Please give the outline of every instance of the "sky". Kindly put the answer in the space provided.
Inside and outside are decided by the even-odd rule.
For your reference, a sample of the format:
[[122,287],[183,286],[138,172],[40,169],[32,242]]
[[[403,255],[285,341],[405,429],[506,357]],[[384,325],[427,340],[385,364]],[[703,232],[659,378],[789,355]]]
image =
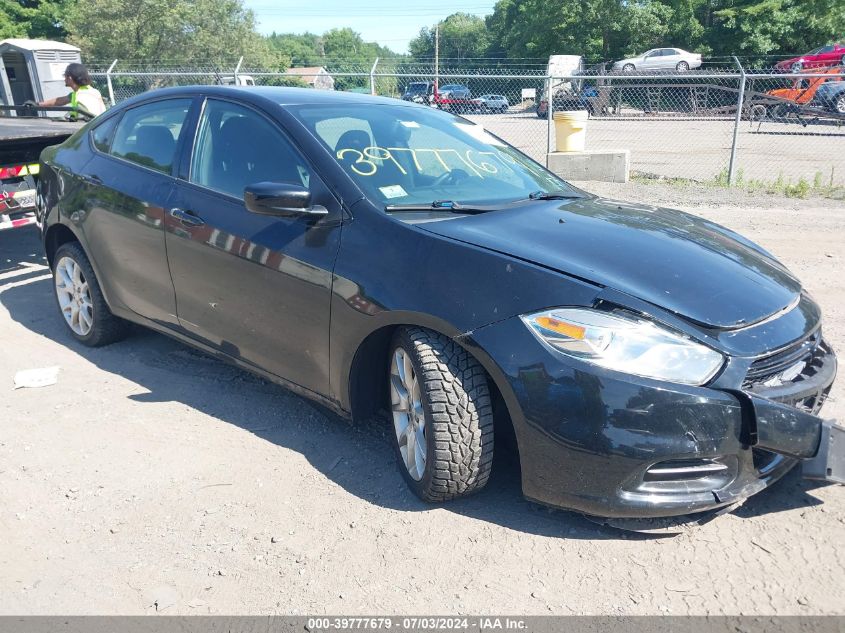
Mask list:
[[258,0],[244,0],[243,5],[255,13],[259,32],[263,34],[278,33],[303,33],[308,31],[319,35],[331,29],[348,27],[361,34],[364,41],[378,43],[398,53],[406,53],[409,42],[417,36],[421,28],[432,26],[449,15],[460,12],[484,16],[492,13],[496,0],[380,0]]

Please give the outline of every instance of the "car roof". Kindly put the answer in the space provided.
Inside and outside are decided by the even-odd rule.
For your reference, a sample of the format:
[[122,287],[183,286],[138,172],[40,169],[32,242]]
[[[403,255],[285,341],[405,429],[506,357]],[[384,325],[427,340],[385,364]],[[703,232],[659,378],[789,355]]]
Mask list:
[[182,87],[164,88],[142,93],[118,105],[138,103],[151,99],[166,97],[190,97],[202,94],[210,96],[233,97],[241,97],[248,101],[258,98],[283,106],[304,105],[317,105],[374,104],[414,107],[414,105],[393,98],[373,96],[365,94],[316,89],[267,86],[217,86],[200,85]]

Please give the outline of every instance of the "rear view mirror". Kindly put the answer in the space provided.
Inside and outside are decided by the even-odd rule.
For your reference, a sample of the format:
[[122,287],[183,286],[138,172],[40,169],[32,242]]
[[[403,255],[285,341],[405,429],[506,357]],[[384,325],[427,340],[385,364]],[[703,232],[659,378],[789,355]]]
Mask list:
[[244,193],[244,199],[246,207],[250,212],[266,215],[287,216],[287,217],[301,215],[322,216],[328,213],[327,209],[319,205],[311,206],[311,192],[304,186],[288,183],[260,182],[246,186]]

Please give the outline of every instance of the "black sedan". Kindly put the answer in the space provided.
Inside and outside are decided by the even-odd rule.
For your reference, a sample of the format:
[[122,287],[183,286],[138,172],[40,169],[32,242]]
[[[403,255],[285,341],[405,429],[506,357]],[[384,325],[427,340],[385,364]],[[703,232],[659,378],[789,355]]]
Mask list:
[[111,109],[62,144],[43,152],[37,212],[60,311],[71,336],[92,347],[112,343],[126,334],[128,322],[142,324],[252,371],[360,420],[386,411],[401,471],[415,494],[437,503],[478,491],[489,479],[496,439],[515,434],[525,496],[594,515],[625,517],[666,516],[720,508],[766,487],[804,459],[812,475],[841,481],[841,428],[816,416],[834,380],[837,360],[822,336],[819,308],[793,275],[762,248],[718,225],[675,211],[596,198],[567,184],[481,127],[457,116],[397,100],[303,89],[194,87],[149,92]]

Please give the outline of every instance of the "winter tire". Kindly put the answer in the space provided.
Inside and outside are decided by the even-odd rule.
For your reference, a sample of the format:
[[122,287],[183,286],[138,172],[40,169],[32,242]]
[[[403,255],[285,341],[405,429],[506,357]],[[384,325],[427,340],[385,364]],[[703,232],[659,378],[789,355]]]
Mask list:
[[468,352],[446,336],[422,328],[400,328],[393,337],[388,364],[390,405],[394,430],[394,445],[402,474],[415,494],[426,502],[440,502],[468,495],[481,489],[487,482],[491,471],[493,455],[493,417],[490,395],[485,371]]

